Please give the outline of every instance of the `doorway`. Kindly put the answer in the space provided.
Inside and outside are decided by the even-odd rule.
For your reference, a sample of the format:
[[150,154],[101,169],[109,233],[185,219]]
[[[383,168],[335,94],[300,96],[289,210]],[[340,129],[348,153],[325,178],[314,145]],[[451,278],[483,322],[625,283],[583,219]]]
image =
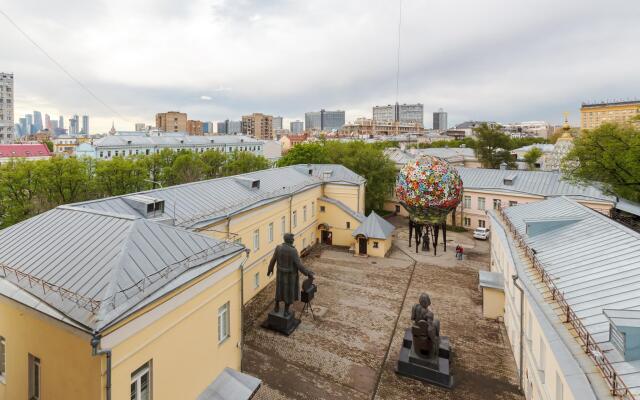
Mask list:
[[367,239],[363,237],[359,237],[361,238],[358,238],[359,250],[359,254],[364,255],[368,254],[367,253]]
[[321,233],[321,238],[322,244],[328,245],[332,245],[332,232],[327,230],[322,230]]

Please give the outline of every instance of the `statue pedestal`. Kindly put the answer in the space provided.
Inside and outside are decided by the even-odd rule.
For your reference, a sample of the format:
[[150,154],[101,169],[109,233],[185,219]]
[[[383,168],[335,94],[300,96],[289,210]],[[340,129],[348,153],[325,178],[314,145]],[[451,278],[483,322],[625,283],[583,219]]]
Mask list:
[[270,311],[266,320],[260,325],[264,328],[273,330],[281,333],[288,336],[294,331],[300,323],[300,320],[295,318],[295,312],[290,308],[289,315],[285,316],[283,308],[278,312]]
[[450,362],[451,352],[448,337],[442,336],[440,338],[439,353],[437,357],[426,358],[416,353],[413,346],[413,337],[410,328],[406,330],[396,369],[396,373],[405,376],[444,387],[449,389],[453,387],[453,377],[450,373]]

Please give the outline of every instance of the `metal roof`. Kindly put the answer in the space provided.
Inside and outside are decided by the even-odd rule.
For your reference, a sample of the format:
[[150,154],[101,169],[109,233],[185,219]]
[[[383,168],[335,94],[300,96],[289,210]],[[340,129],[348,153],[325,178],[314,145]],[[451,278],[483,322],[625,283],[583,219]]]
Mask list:
[[164,147],[195,146],[209,146],[213,144],[222,145],[226,144],[239,145],[255,145],[262,144],[262,141],[253,138],[248,136],[224,135],[195,136],[191,135],[177,136],[152,136],[130,135],[109,135],[94,141],[94,146],[98,149],[102,147],[127,147],[134,146],[155,147],[153,146]]
[[[363,178],[341,165],[326,164],[315,164],[311,165],[298,165],[264,170],[233,176],[202,181],[142,192],[136,194],[165,200],[165,215],[175,219],[175,225],[193,229],[206,226],[222,218],[269,203],[324,183],[351,184],[361,184],[365,182]],[[74,204],[75,206],[109,212],[141,216],[135,209],[125,202],[123,198],[132,195],[126,195]],[[237,177],[261,180],[258,188],[249,188],[238,181]]]
[[338,200],[322,196],[319,200],[335,205],[348,214],[358,221],[362,222],[366,219],[365,215],[355,211],[342,202]]
[[[636,395],[640,394],[640,362],[626,362],[609,341],[609,322],[603,311],[607,309],[622,310],[640,310],[640,234],[566,197],[560,197],[548,200],[505,208],[506,215],[525,238],[527,245],[535,251],[536,256],[573,311],[595,340],[599,343],[618,372],[625,374],[624,381]],[[548,224],[543,234],[527,234],[527,221]],[[528,271],[533,278],[535,272]]]
[[389,238],[395,229],[395,226],[388,222],[373,211],[369,215],[351,235],[355,237],[359,235],[365,236],[367,238],[385,239]]
[[198,397],[197,400],[248,400],[257,392],[262,382],[260,379],[254,377],[227,367],[216,378]]
[[500,272],[482,271],[482,269],[479,273],[479,287],[486,287],[500,290],[504,292],[503,274]]
[[640,216],[640,204],[624,199],[620,198],[616,204],[616,208],[622,211],[638,216]]
[[207,265],[209,270],[228,258],[242,251],[242,246],[217,240],[204,235],[138,217],[67,206],[61,206],[0,231],[0,276],[78,323],[92,330],[100,328],[130,312],[145,299],[162,291],[167,284],[192,268]]

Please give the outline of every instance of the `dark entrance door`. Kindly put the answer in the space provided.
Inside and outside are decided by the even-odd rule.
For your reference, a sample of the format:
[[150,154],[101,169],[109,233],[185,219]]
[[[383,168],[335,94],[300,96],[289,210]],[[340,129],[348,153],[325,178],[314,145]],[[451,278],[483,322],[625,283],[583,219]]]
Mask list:
[[359,247],[359,254],[367,255],[367,239],[363,237],[361,237],[358,239]]
[[322,243],[328,245],[332,245],[332,232],[326,230],[322,230],[321,233],[321,237]]

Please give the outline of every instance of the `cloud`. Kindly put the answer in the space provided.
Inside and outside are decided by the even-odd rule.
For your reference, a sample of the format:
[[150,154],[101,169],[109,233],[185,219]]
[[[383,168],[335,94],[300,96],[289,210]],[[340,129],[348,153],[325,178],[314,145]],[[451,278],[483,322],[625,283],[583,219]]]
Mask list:
[[[300,120],[307,110],[345,108],[348,120],[370,115],[372,105],[396,102],[397,2],[318,0],[301,1],[285,0],[144,0],[137,1],[111,0],[49,2],[26,0],[6,3],[4,10],[38,43],[124,118],[114,115],[63,74],[8,23],[0,23],[4,57],[1,69],[15,74],[16,117],[36,109],[55,115],[90,114],[93,127],[106,132],[114,119],[118,129],[132,129],[134,121],[152,123],[155,113],[176,108],[199,120],[238,119],[243,113],[264,112]],[[431,123],[430,111],[444,107],[453,123],[468,119],[489,119],[503,122],[540,119],[560,123],[563,111],[570,111],[573,122],[577,122],[580,101],[633,97],[640,93],[640,80],[634,78],[640,65],[640,55],[636,50],[636,40],[640,35],[640,2],[612,0],[604,8],[594,0],[536,0],[434,1],[404,0],[403,7],[399,102],[423,102],[427,127]],[[65,9],[65,18],[59,18],[59,9]]]

